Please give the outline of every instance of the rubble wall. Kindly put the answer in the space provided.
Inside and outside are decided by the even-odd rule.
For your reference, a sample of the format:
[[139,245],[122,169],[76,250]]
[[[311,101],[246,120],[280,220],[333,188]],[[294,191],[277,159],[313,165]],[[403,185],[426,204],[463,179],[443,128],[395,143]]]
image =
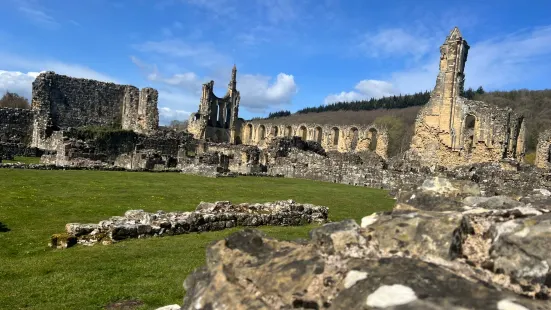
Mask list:
[[551,130],[546,130],[539,133],[536,153],[535,166],[539,168],[547,169],[551,168]]
[[46,72],[40,74],[33,83],[32,109],[35,114],[33,129],[32,145],[44,149],[47,145],[46,139],[51,136],[52,132],[72,127],[76,128],[89,126],[115,128],[131,130],[141,133],[148,133],[158,128],[157,91],[153,89],[147,88],[141,91],[134,86],[117,84],[86,79],[76,78],[55,74],[55,72]]
[[0,143],[10,143],[28,145],[29,146],[32,132],[33,112],[28,109],[6,108],[0,108]]

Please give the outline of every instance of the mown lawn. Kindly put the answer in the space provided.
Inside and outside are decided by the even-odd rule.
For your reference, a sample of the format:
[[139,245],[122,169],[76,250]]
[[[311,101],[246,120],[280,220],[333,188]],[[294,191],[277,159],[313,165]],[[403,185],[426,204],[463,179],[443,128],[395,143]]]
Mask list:
[[[244,177],[215,179],[172,173],[147,173],[80,171],[47,171],[0,169],[0,309],[100,309],[113,302],[124,300],[138,300],[144,303],[141,309],[149,309],[173,303],[181,304],[184,293],[182,286],[183,280],[194,269],[204,263],[206,245],[240,228],[224,231],[125,241],[113,245],[88,247],[78,246],[64,250],[54,250],[46,247],[52,233],[64,232],[65,224],[71,222],[96,223],[113,215],[123,215],[128,209],[143,209],[147,211],[193,210],[200,201],[229,200],[236,203],[247,202],[263,202],[287,199],[328,206],[331,220],[336,221],[348,218],[358,219],[375,211],[389,209],[394,204],[384,191],[359,187],[294,179]],[[283,239],[305,238],[313,226],[303,227],[262,227],[269,235]]]
[[2,163],[17,163],[34,164],[38,164],[40,160],[40,157],[29,157],[15,156],[13,160],[3,160]]

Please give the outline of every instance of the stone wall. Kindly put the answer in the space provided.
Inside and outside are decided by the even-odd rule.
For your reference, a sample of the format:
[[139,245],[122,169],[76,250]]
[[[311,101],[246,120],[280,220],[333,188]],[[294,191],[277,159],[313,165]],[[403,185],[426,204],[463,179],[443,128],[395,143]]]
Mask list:
[[28,145],[30,144],[31,136],[32,132],[33,112],[27,109],[7,108],[0,108],[0,143],[8,143]]
[[185,156],[186,150],[195,148],[195,141],[190,134],[168,130],[160,130],[148,136],[127,130],[100,130],[72,129],[55,132],[49,140],[52,151],[42,156],[41,163],[52,164],[63,166],[82,165],[90,164],[97,165],[99,162],[129,169],[155,169],[176,168],[179,156]]
[[495,162],[505,159],[514,159],[522,162],[525,153],[524,144],[525,128],[523,116],[513,113],[511,109],[505,109],[482,102],[469,100],[460,97],[464,82],[464,69],[469,47],[457,28],[454,28],[441,46],[440,69],[429,103],[421,109],[416,120],[414,136],[412,140],[409,153],[424,164],[451,167],[483,162]]
[[66,225],[66,233],[62,239],[59,234],[53,236],[51,246],[58,248],[65,248],[77,244],[92,245],[98,243],[107,244],[130,238],[141,238],[157,236],[166,236],[198,232],[215,231],[238,226],[261,226],[265,225],[282,226],[294,226],[315,223],[325,223],[328,219],[328,207],[303,204],[289,200],[272,202],[251,204],[245,203],[235,205],[228,201],[224,201],[212,203],[201,202],[194,212],[167,212],[159,211],[155,213],[151,213],[140,210],[128,210],[123,217],[119,216],[112,217],[97,224],[86,224],[70,223]]
[[303,141],[317,141],[327,151],[350,152],[360,152],[368,150],[373,151],[383,158],[387,159],[388,139],[387,129],[374,125],[335,125],[327,124],[323,125],[311,123],[289,124],[255,123],[254,120],[242,125],[241,131],[242,143],[249,145],[255,145],[263,148],[269,145],[270,141],[279,137],[300,137]]
[[551,130],[548,129],[539,133],[537,145],[535,163],[536,167],[546,169],[551,169]]
[[128,85],[120,85],[92,80],[76,78],[56,74],[52,72],[40,73],[33,83],[32,109],[35,114],[32,137],[32,147],[46,148],[48,144],[47,140],[53,132],[72,127],[96,126],[131,130],[141,133],[148,134],[158,128],[157,91],[150,88],[145,88],[140,91],[136,87]]

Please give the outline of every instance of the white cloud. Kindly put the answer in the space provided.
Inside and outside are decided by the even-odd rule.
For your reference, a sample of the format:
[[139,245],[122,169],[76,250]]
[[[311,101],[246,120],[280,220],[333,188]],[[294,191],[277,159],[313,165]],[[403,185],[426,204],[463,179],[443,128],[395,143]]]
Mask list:
[[37,76],[38,76],[39,72],[31,72],[25,73],[14,71],[8,71],[0,70],[0,96],[7,92],[7,91],[15,93],[25,97],[30,100],[32,93],[32,83]]
[[325,98],[324,103],[327,104],[338,102],[347,102],[375,98],[380,98],[384,96],[389,96],[397,94],[396,90],[392,84],[388,82],[379,80],[362,80],[355,86],[355,90],[347,92],[342,92],[338,94],[333,94],[329,95]]
[[160,107],[159,110],[159,119],[160,125],[168,125],[173,120],[177,120],[181,121],[186,120],[189,118],[190,112],[179,110],[172,109],[168,107]]
[[284,73],[279,73],[274,81],[271,83],[272,78],[268,76],[245,74],[240,79],[238,75],[238,90],[240,90],[241,98],[241,105],[250,111],[256,113],[265,112],[267,109],[290,104],[293,97],[298,91],[293,75],[289,75]]

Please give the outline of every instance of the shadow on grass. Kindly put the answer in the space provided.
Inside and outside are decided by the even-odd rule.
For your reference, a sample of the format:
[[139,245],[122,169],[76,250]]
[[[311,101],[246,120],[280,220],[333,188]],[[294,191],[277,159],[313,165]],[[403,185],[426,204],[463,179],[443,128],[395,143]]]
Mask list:
[[5,223],[0,222],[0,232],[7,232],[11,230],[4,224]]

